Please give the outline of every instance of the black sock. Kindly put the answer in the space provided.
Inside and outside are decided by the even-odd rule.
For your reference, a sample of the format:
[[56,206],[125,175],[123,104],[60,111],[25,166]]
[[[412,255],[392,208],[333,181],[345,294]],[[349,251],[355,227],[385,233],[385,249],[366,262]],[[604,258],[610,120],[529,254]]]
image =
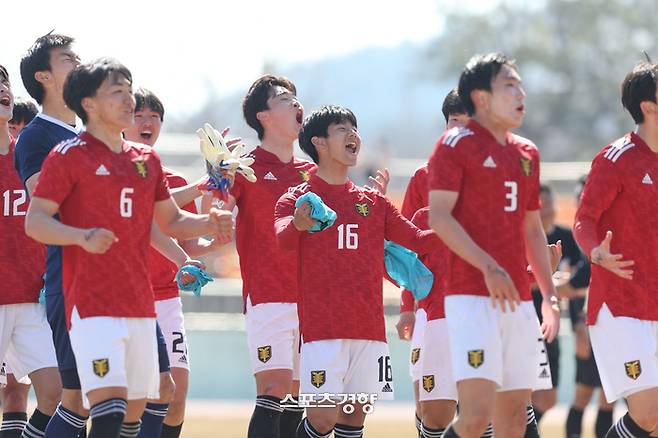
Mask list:
[[256,405],[249,424],[248,433],[247,438],[279,438],[279,433],[281,414],[283,411],[281,404],[281,399],[273,396],[262,395],[257,397],[256,401]]
[[0,438],[20,438],[23,431],[27,423],[27,413],[23,412],[3,412],[2,423],[0,426]]
[[299,406],[297,398],[289,397],[282,402],[283,411],[281,414],[279,428],[279,438],[295,438],[297,428],[301,421],[304,412],[304,408]]
[[141,421],[131,423],[123,423],[121,427],[120,434],[120,438],[136,438],[139,434],[141,426]]
[[418,437],[421,438],[423,437],[423,431],[422,433],[423,427],[422,422],[418,415],[417,411],[415,414],[415,425],[418,433]]
[[126,414],[127,404],[126,399],[114,398],[99,403],[93,406],[90,411],[90,416],[92,420],[91,428],[87,438],[118,438],[121,431],[121,427]]
[[640,426],[635,423],[627,412],[617,423],[612,426],[605,436],[607,438],[648,438],[651,432],[643,430]]
[[445,431],[442,438],[460,438],[459,436],[454,430],[453,426],[451,424]]
[[538,424],[540,420],[543,415],[539,410],[534,409],[532,405],[528,405],[526,409],[527,413],[527,417],[526,428],[524,438],[539,438]]
[[176,426],[170,426],[166,424],[163,424],[161,433],[160,438],[179,438],[182,430],[183,423],[180,424]]
[[296,438],[328,438],[331,436],[332,430],[325,433],[321,433],[315,430],[311,424],[309,423],[308,418],[304,418],[304,420],[299,424],[296,435]]
[[595,436],[598,438],[605,438],[607,432],[611,427],[613,423],[613,410],[603,410],[599,408],[596,419],[595,426]]
[[35,409],[22,434],[21,437],[26,438],[44,438],[46,428],[51,417],[43,413],[37,409]]
[[420,436],[423,438],[442,438],[444,435],[445,429],[432,429],[427,427],[426,425],[422,424],[422,431]]
[[[566,423],[566,438],[580,438],[582,431],[582,424],[583,410],[579,410],[572,406],[569,411]],[[605,437],[605,435],[611,426],[610,424],[607,429],[606,428],[602,437]]]
[[80,431],[78,435],[78,438],[87,438],[87,431],[86,422],[85,425]]
[[482,438],[491,438],[494,436],[494,432],[493,425],[491,422],[487,427],[487,428],[481,437]]
[[363,434],[364,426],[352,426],[341,424],[336,424],[334,428],[334,438],[362,438]]

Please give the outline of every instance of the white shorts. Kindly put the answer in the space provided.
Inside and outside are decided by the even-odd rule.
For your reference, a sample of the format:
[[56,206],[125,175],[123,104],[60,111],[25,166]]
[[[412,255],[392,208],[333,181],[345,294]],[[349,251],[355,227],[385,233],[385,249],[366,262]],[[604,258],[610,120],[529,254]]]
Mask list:
[[393,379],[389,349],[387,343],[379,341],[343,339],[335,340],[321,340],[301,344],[301,369],[300,394],[313,394],[318,397],[324,394],[336,395],[341,394],[376,394],[376,400],[393,400],[394,396]]
[[427,312],[423,309],[417,309],[415,315],[415,322],[410,345],[410,353],[409,372],[413,383],[420,379],[421,372],[420,367],[420,360],[424,343],[425,328],[427,321]]
[[423,348],[423,352],[419,361],[421,377],[419,389],[420,397],[420,401],[441,400],[457,400],[457,389],[456,382],[453,376],[448,329],[446,318],[433,320],[427,321],[424,336],[428,341]]
[[[538,340],[542,336],[533,301],[525,301],[512,312],[508,310],[503,314],[498,305],[494,310],[489,297],[469,295],[450,295],[445,298],[446,317],[448,325],[453,371],[456,381],[479,378],[490,380],[496,383],[499,391],[545,389],[539,384],[538,365],[546,360],[542,356]],[[546,373],[550,381],[550,371],[547,366]]]
[[170,366],[189,370],[189,357],[188,346],[184,324],[184,318],[182,310],[182,304],[180,296],[155,302],[157,321],[164,335],[166,343]]
[[641,391],[658,387],[658,356],[657,352],[658,338],[658,322],[638,319],[629,317],[614,317],[605,303],[600,309],[596,323],[589,327],[591,342],[603,389],[607,399],[611,403],[618,399],[623,398]]
[[83,396],[83,404],[86,409],[90,408],[86,393],[96,389],[110,387],[127,387],[129,400],[149,398],[156,400],[159,396],[159,370],[155,323],[155,318],[90,317],[81,319],[75,307],[71,319],[70,340],[75,355]]
[[17,380],[21,381],[32,372],[45,368],[57,367],[57,361],[53,344],[52,333],[47,320],[45,306],[37,303],[25,303],[21,304],[0,305],[0,358],[11,365],[11,369]]
[[[7,363],[0,361],[0,389],[8,384],[7,377],[10,374],[14,374],[11,368]],[[27,376],[17,380],[18,383],[26,385],[31,385],[31,379]],[[16,378],[15,374],[13,378]]]
[[299,365],[300,361],[299,348],[299,323],[296,303],[265,303],[252,306],[248,296],[245,315],[248,350],[254,374],[263,371],[278,369],[289,369],[293,371],[293,380],[299,380]]

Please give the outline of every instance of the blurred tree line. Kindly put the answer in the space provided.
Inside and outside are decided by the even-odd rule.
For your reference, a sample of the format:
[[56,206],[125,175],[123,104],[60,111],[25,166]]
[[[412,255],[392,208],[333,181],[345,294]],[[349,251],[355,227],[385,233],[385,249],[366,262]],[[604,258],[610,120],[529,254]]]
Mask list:
[[455,5],[441,8],[445,18],[443,30],[429,49],[428,59],[433,65],[433,73],[440,81],[453,76],[456,84],[460,70],[472,54],[501,51],[516,59],[528,94],[526,119],[519,133],[532,139],[540,146],[544,159],[575,159],[590,160],[598,150],[633,127],[633,121],[621,105],[620,85],[624,77],[636,63],[644,59],[643,50],[658,61],[655,32],[658,24],[658,0],[509,0],[500,2],[494,10],[480,13],[471,9],[462,11]]

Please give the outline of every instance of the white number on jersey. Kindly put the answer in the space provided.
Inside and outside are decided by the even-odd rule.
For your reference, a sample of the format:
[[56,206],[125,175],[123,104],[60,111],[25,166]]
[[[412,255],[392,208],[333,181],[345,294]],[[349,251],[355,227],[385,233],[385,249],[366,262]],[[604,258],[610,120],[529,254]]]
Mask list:
[[[25,216],[27,211],[20,211],[19,208],[22,204],[26,203],[27,199],[26,191],[21,189],[17,190],[6,190],[3,194],[4,205],[3,206],[3,216]],[[18,196],[12,200],[12,194]]]
[[504,206],[504,212],[512,212],[517,210],[518,198],[518,187],[517,182],[513,181],[505,181],[504,186],[509,190],[506,194],[506,198],[509,203]]
[[337,227],[338,231],[338,249],[358,249],[358,236],[357,232],[358,228],[358,224],[342,224]]
[[121,189],[120,200],[120,213],[121,217],[132,217],[132,207],[133,201],[128,195],[134,194],[134,189],[129,187]]

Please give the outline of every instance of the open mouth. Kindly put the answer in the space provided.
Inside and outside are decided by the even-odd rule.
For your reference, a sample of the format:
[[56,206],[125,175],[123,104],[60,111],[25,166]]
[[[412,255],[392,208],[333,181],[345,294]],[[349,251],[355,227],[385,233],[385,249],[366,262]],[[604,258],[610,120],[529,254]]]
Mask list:
[[2,96],[4,97],[0,98],[0,105],[8,107],[11,105],[11,100],[9,96]]
[[523,106],[525,105],[521,105],[517,107],[517,111],[522,112],[524,112],[525,107]]
[[357,145],[354,143],[348,143],[345,147],[346,150],[350,153],[354,155],[356,155],[358,151]]
[[153,135],[152,132],[148,131],[144,131],[140,133],[140,137],[145,140],[149,140],[151,139]]
[[298,108],[296,115],[296,119],[297,123],[302,124],[303,120],[303,110],[299,109]]

